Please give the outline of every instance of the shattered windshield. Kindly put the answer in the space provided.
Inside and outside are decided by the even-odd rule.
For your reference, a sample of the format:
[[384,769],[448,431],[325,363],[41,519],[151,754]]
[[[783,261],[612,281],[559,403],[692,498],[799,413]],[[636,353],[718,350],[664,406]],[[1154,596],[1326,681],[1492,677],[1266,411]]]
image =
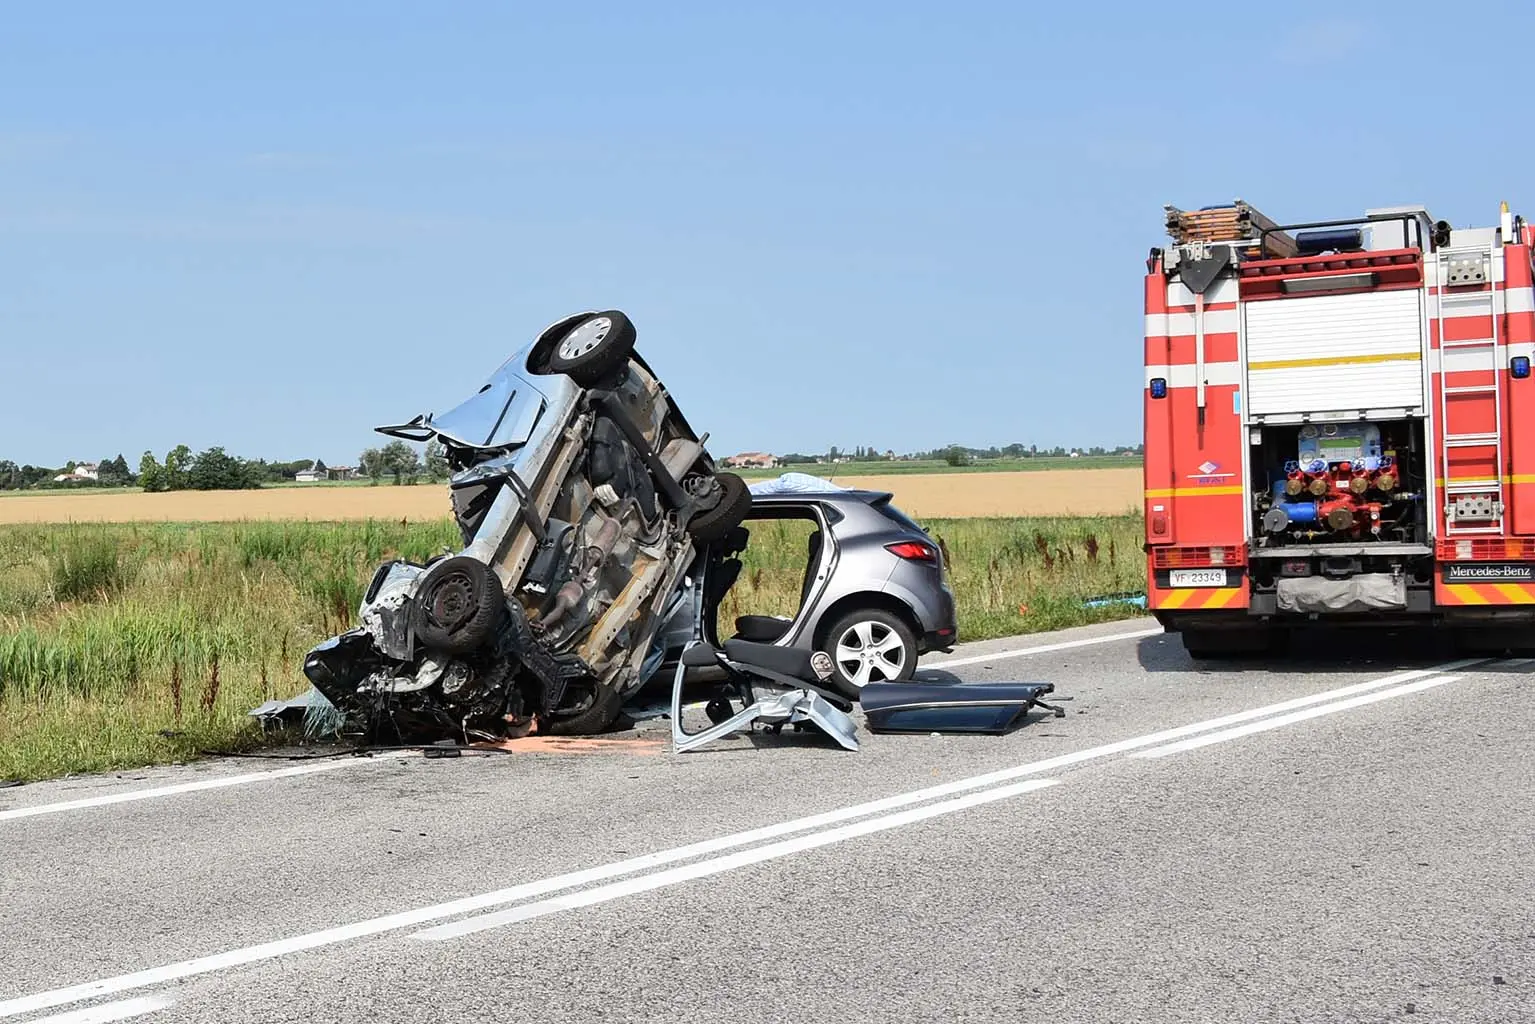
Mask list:
[[544,404],[544,396],[503,367],[473,396],[439,416],[433,417],[430,426],[445,438],[468,447],[491,448],[514,446],[525,443]]

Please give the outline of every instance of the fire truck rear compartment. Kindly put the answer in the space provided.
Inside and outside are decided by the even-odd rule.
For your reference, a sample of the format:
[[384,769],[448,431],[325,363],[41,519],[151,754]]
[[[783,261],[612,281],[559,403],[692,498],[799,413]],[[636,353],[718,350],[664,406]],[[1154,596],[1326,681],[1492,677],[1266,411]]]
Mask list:
[[1259,442],[1250,446],[1251,588],[1250,614],[1335,614],[1428,611],[1432,605],[1433,561],[1426,499],[1428,480],[1424,422],[1419,419],[1254,426]]

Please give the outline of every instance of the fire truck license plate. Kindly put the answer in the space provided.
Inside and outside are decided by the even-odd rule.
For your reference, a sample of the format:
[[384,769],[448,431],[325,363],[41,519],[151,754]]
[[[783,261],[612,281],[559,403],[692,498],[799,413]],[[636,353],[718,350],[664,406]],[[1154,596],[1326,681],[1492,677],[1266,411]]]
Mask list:
[[1185,569],[1170,571],[1170,586],[1175,587],[1223,587],[1226,582],[1226,572],[1222,569]]

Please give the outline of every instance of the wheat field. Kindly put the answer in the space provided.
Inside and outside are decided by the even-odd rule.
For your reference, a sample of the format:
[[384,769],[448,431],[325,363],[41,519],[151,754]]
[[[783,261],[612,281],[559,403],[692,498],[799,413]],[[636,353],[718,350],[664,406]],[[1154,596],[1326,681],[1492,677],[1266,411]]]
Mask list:
[[[132,492],[7,495],[0,499],[0,524],[140,522],[349,521],[372,519],[421,523],[436,521],[451,513],[444,484],[382,485],[265,488],[261,490],[153,493]],[[1017,472],[858,476],[838,478],[838,485],[893,492],[895,504],[913,516],[952,519],[984,517],[1095,516],[1138,513],[1141,501],[1142,472],[1138,467]]]

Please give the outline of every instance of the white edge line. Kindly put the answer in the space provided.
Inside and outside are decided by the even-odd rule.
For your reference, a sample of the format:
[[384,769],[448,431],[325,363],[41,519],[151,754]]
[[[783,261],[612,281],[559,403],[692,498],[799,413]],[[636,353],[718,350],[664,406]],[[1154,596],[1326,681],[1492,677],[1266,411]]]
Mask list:
[[26,1024],[108,1024],[164,1009],[174,1004],[175,999],[165,996],[149,996],[94,1006],[57,1015],[34,1019]]
[[918,671],[925,669],[941,669],[1015,657],[1052,652],[1165,634],[1165,630],[1160,625],[1156,628],[1108,635],[1002,651],[988,654],[962,657],[948,660],[919,663]]
[[1187,736],[1488,661],[1478,658],[1407,672],[1047,759],[848,807],[473,896],[300,935],[0,1002],[0,1017],[8,1017],[101,996],[195,976],[515,902],[683,860],[976,789],[1131,750],[1165,743]]
[[492,928],[583,907],[724,872],[905,825],[1059,784],[1056,779],[1036,779],[952,798],[943,802],[886,815],[836,828],[599,887],[429,929],[411,936],[420,941],[444,941]]
[[1419,692],[1463,679],[1455,674],[1427,678],[1390,689],[1374,692],[1230,729],[1130,754],[1131,758],[1158,758],[1192,750],[1342,711]]
[[[366,757],[202,780],[148,789],[114,793],[62,802],[0,810],[0,821],[99,807],[323,772],[368,762],[405,756],[411,752],[390,751]],[[938,669],[1088,646],[1161,634],[1163,628],[1153,629],[1095,637],[929,663],[918,667]],[[701,703],[689,707],[702,707]]]
[[386,751],[380,753],[353,759],[340,759],[317,765],[303,765],[267,771],[218,777],[154,788],[112,793],[69,801],[16,808],[0,811],[0,821],[155,798],[334,770],[362,763],[369,763],[406,756],[410,751]]

